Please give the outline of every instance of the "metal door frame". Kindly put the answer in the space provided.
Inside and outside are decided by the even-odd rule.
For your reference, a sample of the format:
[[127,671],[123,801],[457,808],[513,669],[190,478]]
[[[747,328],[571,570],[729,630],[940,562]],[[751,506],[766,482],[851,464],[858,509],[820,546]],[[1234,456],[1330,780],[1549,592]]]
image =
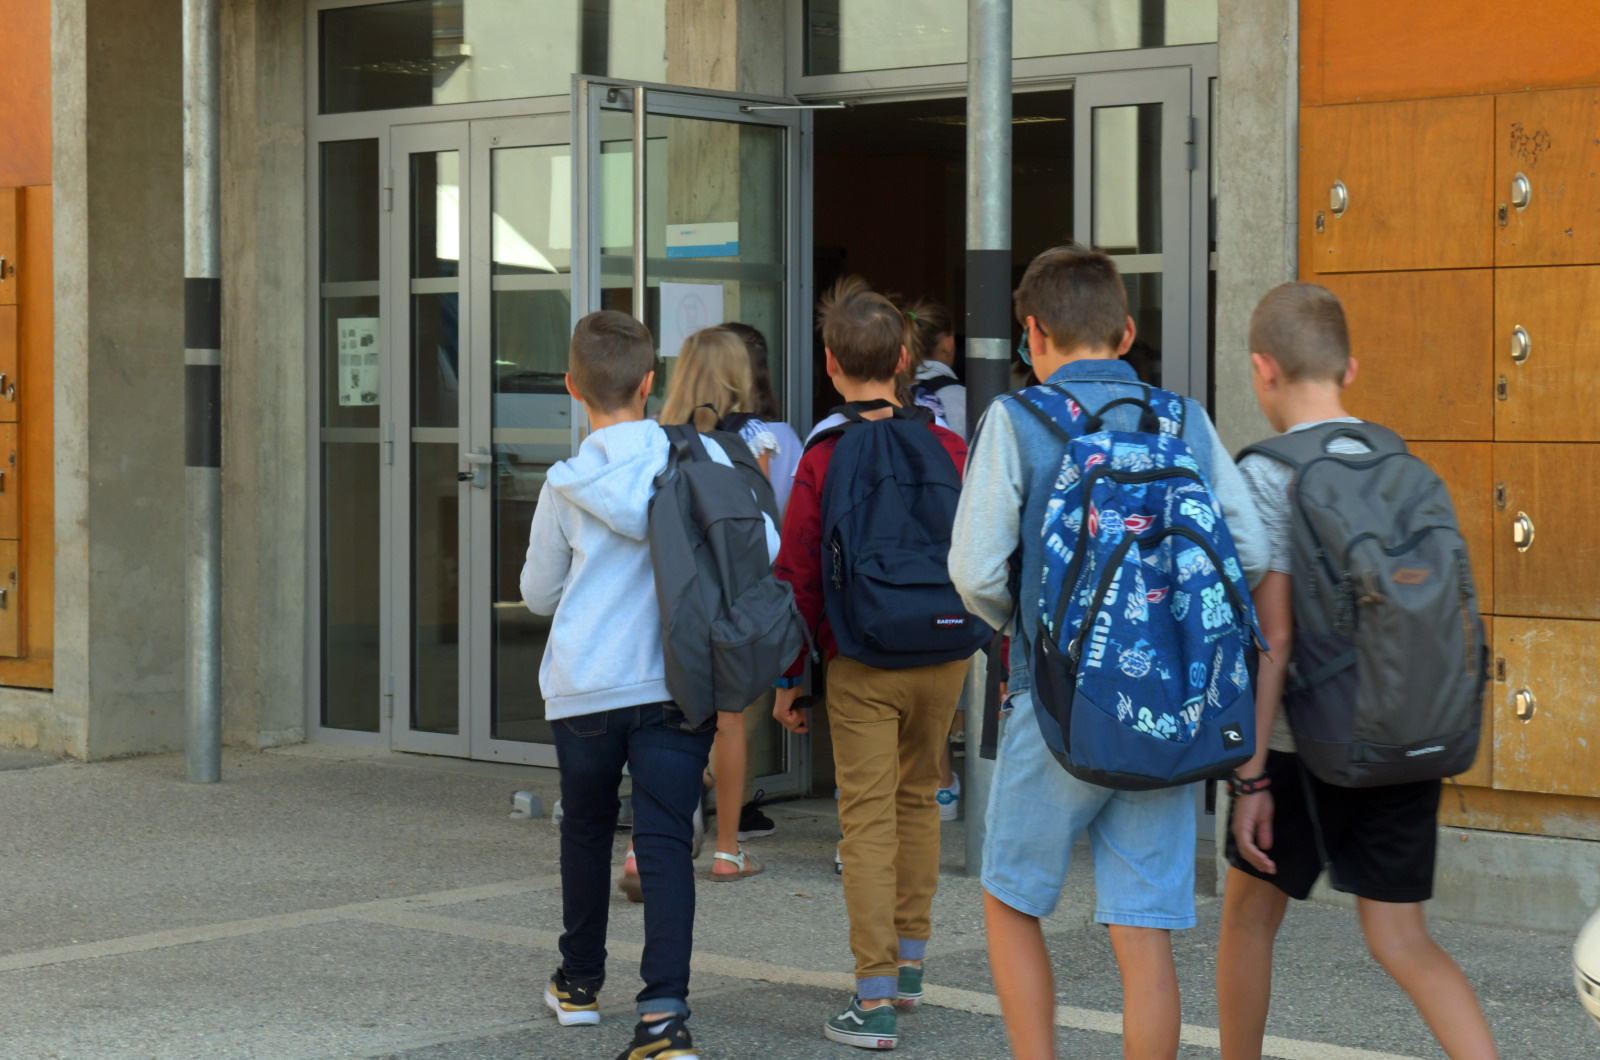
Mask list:
[[[471,426],[472,360],[476,347],[463,307],[469,306],[474,287],[468,266],[474,249],[469,211],[471,174],[470,125],[460,121],[397,126],[390,130],[388,160],[394,202],[386,220],[391,227],[385,303],[390,309],[383,327],[385,356],[380,402],[386,412],[385,441],[392,432],[392,462],[385,466],[391,482],[384,519],[389,524],[388,601],[381,618],[384,653],[385,692],[391,703],[390,746],[396,750],[466,757],[469,753],[470,731],[465,714],[472,695],[467,666],[457,666],[458,733],[452,735],[417,732],[410,727],[412,705],[413,551],[412,445],[418,440],[412,420],[411,305],[414,282],[411,276],[411,155],[456,150],[461,181],[458,197],[457,351],[458,453]],[[471,582],[463,568],[458,577],[458,636],[465,641],[470,634]],[[471,539],[470,503],[457,507],[457,548],[465,550]]]
[[[769,337],[769,346],[784,356],[784,416],[793,422],[811,423],[810,352],[812,291],[812,121],[810,108],[791,98],[704,91],[611,78],[573,76],[572,120],[574,211],[573,320],[601,307],[601,273],[598,241],[600,229],[600,115],[604,111],[632,112],[637,94],[643,91],[646,114],[760,125],[785,130],[784,205],[786,227],[784,300],[785,334]],[[785,772],[754,780],[772,794],[809,791],[811,771],[811,741],[783,730]],[[645,159],[646,122],[634,121],[634,159]],[[646,188],[642,169],[635,169],[634,214],[637,225]],[[588,431],[580,409],[573,415],[575,446]],[[635,255],[644,252],[635,236]],[[636,286],[644,278],[636,272]]]
[[[1093,241],[1093,196],[1094,192],[1093,115],[1096,109],[1153,103],[1162,104],[1161,147],[1161,220],[1162,330],[1160,344],[1163,387],[1205,401],[1207,389],[1205,358],[1195,348],[1195,327],[1194,198],[1191,191],[1203,157],[1203,126],[1193,109],[1193,70],[1182,66],[1159,69],[1100,73],[1079,77],[1074,84],[1074,231],[1085,246]],[[1201,240],[1198,249],[1204,259],[1205,242]],[[1137,271],[1145,273],[1159,271],[1141,267]]]
[[[467,448],[493,454],[493,368],[488,359],[493,355],[492,293],[494,289],[492,229],[493,219],[492,151],[522,147],[571,146],[564,114],[508,118],[478,119],[470,122],[471,167],[466,182],[474,251],[470,258],[471,302],[467,317],[473,336],[473,349],[483,351],[468,398],[472,414]],[[494,490],[468,488],[473,530],[463,563],[471,605],[470,648],[463,655],[472,693],[464,705],[471,758],[552,767],[558,765],[554,745],[493,738],[494,677],[494,548]]]

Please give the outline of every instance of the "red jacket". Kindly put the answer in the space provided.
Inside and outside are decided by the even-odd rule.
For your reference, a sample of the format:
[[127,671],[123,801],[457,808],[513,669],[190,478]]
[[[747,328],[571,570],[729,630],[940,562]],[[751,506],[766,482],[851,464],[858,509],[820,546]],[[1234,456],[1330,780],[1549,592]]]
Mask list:
[[[823,486],[831,457],[839,439],[835,436],[824,440],[806,452],[799,463],[784,517],[781,546],[775,566],[776,576],[791,584],[800,612],[829,660],[837,654],[837,646],[824,615],[823,578],[821,559],[821,502]],[[959,476],[963,471],[968,448],[959,436],[945,428],[930,424],[929,429],[933,431],[952,458]],[[803,652],[785,674],[791,677],[801,675],[806,657]]]

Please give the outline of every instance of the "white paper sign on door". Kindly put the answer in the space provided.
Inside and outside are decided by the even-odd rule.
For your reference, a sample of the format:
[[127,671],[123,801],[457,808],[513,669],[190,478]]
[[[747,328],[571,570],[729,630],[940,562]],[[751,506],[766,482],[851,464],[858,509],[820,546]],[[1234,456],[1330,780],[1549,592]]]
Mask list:
[[685,340],[697,330],[723,323],[724,291],[722,284],[661,282],[660,287],[661,307],[660,348],[662,357],[674,357],[678,355]]
[[375,406],[379,403],[380,356],[377,317],[338,318],[336,323],[338,344],[339,406]]

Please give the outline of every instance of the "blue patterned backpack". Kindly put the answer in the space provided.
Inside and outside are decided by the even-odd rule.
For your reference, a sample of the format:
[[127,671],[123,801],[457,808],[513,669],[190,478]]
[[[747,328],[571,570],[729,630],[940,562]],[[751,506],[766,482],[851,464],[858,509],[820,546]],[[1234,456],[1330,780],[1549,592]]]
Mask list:
[[[1011,398],[1061,440],[1065,449],[1041,527],[1044,543],[1039,626],[1033,633],[1030,661],[1037,720],[1047,744],[1066,771],[1089,783],[1125,790],[1155,789],[1224,776],[1250,759],[1256,748],[1253,686],[1260,638],[1250,597],[1228,528],[1182,433],[1185,403],[1177,394],[1147,388],[1144,398],[1118,398],[1091,415],[1060,386],[1042,385],[1018,391]],[[1104,430],[1104,414],[1122,404],[1140,410],[1138,431]]]

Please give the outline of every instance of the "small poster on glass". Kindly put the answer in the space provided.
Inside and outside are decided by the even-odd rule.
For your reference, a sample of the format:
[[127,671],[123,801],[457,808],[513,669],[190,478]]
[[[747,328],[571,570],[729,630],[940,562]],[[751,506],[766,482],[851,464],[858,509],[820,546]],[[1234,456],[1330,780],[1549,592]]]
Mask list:
[[338,389],[340,406],[376,406],[379,401],[380,370],[377,317],[358,317],[337,319],[338,359]]

